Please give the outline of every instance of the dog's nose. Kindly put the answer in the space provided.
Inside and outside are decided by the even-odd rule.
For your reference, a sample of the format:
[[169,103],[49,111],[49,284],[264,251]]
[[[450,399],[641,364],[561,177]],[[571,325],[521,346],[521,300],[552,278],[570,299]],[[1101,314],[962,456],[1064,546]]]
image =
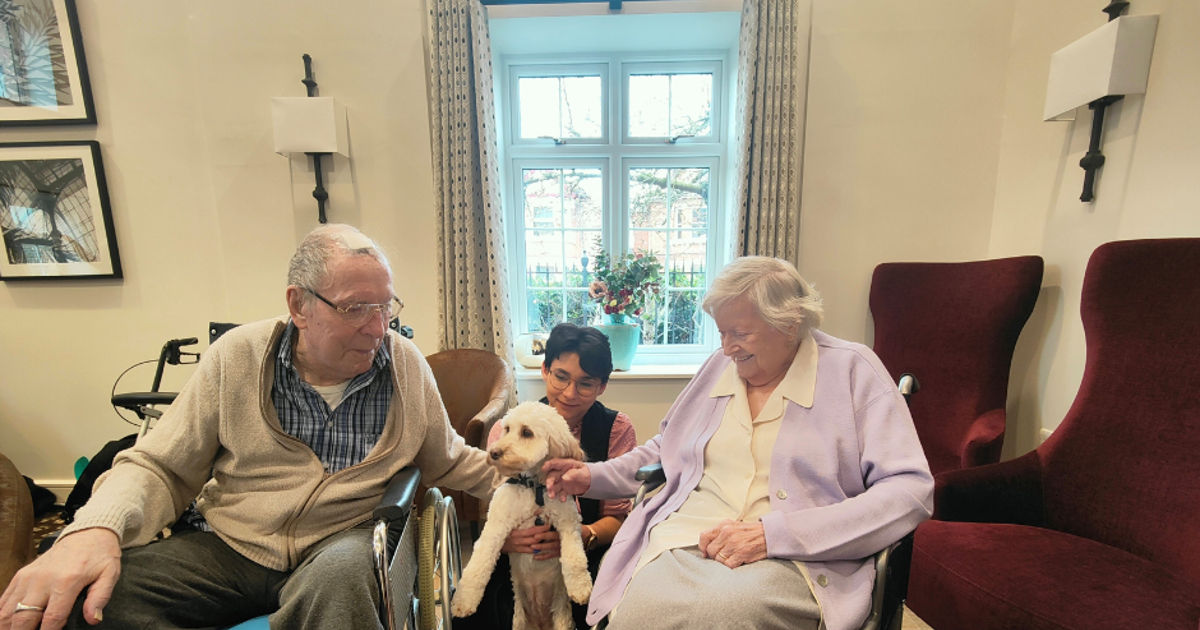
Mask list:
[[492,460],[499,460],[504,452],[499,449],[492,449],[489,454]]

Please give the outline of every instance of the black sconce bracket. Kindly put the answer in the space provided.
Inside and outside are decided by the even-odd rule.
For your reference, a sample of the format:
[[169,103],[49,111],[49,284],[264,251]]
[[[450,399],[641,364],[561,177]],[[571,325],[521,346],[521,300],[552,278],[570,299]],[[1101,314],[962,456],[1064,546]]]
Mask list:
[[[312,194],[318,203],[318,220],[322,224],[327,223],[325,207],[329,196],[323,184],[323,178],[321,158],[329,153],[319,153],[311,152],[306,154],[313,158],[316,185]],[[306,53],[302,57],[304,63],[305,77],[302,81],[306,88],[308,98],[318,96],[318,86],[312,75],[312,57]]]

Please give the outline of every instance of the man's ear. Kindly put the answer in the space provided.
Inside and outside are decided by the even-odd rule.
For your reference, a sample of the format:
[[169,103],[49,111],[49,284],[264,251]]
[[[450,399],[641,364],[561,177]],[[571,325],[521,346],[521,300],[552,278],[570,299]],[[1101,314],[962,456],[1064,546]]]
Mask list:
[[307,320],[304,311],[304,290],[294,285],[289,285],[286,291],[286,299],[288,306],[290,317],[298,329],[303,329],[307,328]]

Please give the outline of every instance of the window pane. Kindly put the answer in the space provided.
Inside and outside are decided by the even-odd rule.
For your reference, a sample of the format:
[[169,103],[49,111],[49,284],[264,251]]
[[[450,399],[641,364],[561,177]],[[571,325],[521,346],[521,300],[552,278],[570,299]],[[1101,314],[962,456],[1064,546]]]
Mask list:
[[701,343],[703,327],[702,322],[703,312],[700,306],[703,296],[702,291],[670,291],[668,300],[669,310],[665,328],[666,344],[694,344]]
[[562,225],[561,197],[562,193],[561,171],[556,169],[543,170],[525,169],[523,173],[524,192],[525,228],[556,228]]
[[696,228],[703,232],[707,226],[709,189],[709,168],[693,168],[691,169],[671,169],[670,178],[670,227],[687,227]]
[[562,321],[563,307],[561,291],[557,290],[531,290],[527,292],[528,299],[527,308],[529,332],[549,332],[554,326]]
[[597,76],[591,77],[563,77],[561,85],[562,113],[562,132],[555,137],[596,138],[603,136],[601,127],[602,107],[601,79]]
[[557,77],[541,78],[523,77],[518,80],[520,124],[521,138],[537,138],[542,136],[559,137],[561,129],[560,114],[559,80]]
[[671,244],[672,255],[670,259],[670,265],[665,267],[667,277],[666,282],[671,288],[692,288],[703,289],[706,285],[706,276],[705,245],[704,241],[690,242],[683,241],[672,237]]
[[629,137],[667,137],[670,129],[670,113],[671,79],[670,75],[630,75],[629,80]]
[[565,256],[566,282],[565,287],[586,287],[590,281],[586,274],[587,265],[595,255],[596,249],[596,243],[602,233],[598,231],[569,231],[564,233],[565,247]]
[[588,297],[587,292],[583,290],[565,290],[566,315],[563,320],[581,326],[587,326],[599,320],[599,305]]
[[682,135],[711,136],[712,74],[680,74],[671,76],[670,97],[670,136]]
[[660,263],[663,263],[665,268],[667,248],[667,232],[659,230],[631,230],[630,234],[631,252],[653,253],[657,257]]
[[531,288],[542,287],[563,287],[563,248],[561,231],[526,231],[526,285]]
[[603,186],[602,173],[600,169],[565,169],[563,173],[564,217],[565,227],[590,228],[600,229],[602,223],[602,208]]
[[667,227],[667,202],[669,169],[634,168],[629,170],[629,223],[632,228]]

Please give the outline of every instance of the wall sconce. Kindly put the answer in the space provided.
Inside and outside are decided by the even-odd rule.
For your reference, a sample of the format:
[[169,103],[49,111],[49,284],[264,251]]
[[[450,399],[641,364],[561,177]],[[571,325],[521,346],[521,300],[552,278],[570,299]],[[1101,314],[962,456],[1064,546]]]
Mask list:
[[323,185],[321,158],[325,155],[337,154],[348,156],[346,112],[344,106],[332,98],[317,96],[317,83],[313,80],[310,55],[304,53],[305,79],[301,82],[306,85],[308,97],[271,97],[275,152],[289,157],[293,154],[302,153],[312,156],[316,180],[316,187],[312,195],[318,201],[319,223],[326,223],[325,205],[329,195]]
[[1145,94],[1158,19],[1157,15],[1135,16],[1119,16],[1129,3],[1114,1],[1103,10],[1111,16],[1109,23],[1055,53],[1051,60],[1049,81],[1043,120],[1074,120],[1074,109],[1086,104],[1094,112],[1089,149],[1079,164],[1086,171],[1081,201],[1092,202],[1096,171],[1106,162],[1100,148],[1105,108],[1129,94]]

